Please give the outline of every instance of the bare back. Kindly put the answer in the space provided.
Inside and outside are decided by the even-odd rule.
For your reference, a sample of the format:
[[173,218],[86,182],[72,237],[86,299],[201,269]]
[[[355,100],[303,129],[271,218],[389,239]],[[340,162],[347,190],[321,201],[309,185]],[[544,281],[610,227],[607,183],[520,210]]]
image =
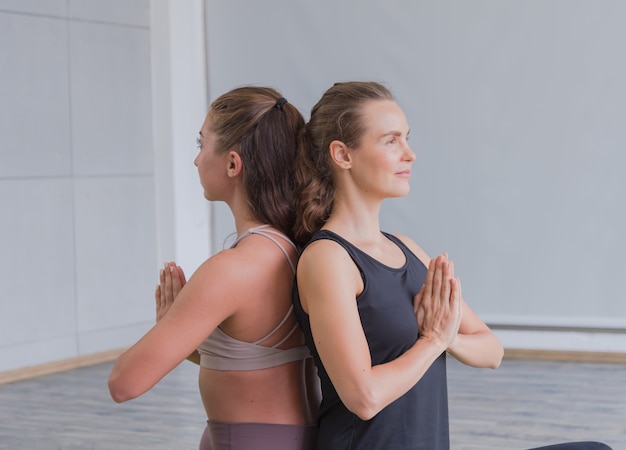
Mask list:
[[[281,237],[274,238],[288,248],[288,260],[275,242],[264,236],[251,234],[233,248],[223,251],[230,253],[228,258],[237,261],[237,268],[228,282],[232,284],[237,306],[234,313],[219,325],[219,330],[232,339],[244,343],[252,343],[269,336],[257,344],[264,347],[276,346],[280,349],[293,349],[305,344],[299,328],[293,332],[297,324],[294,314],[290,313],[294,273],[289,261],[295,262],[298,258],[296,250],[286,245],[289,241]],[[314,409],[309,404],[306,386],[306,359],[300,359],[285,364],[254,370],[217,370],[201,366],[199,378],[200,393],[208,417],[212,420],[227,422],[254,422],[292,424],[314,424]]]

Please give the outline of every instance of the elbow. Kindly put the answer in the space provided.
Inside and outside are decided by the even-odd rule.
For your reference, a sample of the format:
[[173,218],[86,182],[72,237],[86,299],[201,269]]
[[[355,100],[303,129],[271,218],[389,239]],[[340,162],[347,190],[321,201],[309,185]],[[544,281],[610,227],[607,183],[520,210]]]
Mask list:
[[349,410],[353,413],[360,419],[364,421],[367,421],[373,418],[380,410],[370,405],[364,405],[356,405],[348,406],[346,405]]
[[490,333],[490,339],[483,344],[485,344],[483,352],[483,362],[482,367],[492,369],[496,369],[500,366],[504,356],[504,348],[499,339],[492,333]]
[[352,412],[360,419],[364,421],[367,421],[373,418],[379,411],[373,408],[367,407],[358,407],[353,409],[349,408],[348,409]]
[[491,362],[488,366],[489,368],[493,369],[497,369],[501,364],[502,360],[504,356],[504,350],[502,346],[503,345],[499,345],[497,349],[494,353],[494,356]]
[[342,399],[347,409],[357,416],[360,420],[366,421],[372,419],[382,408],[377,401],[373,392],[366,392],[360,391],[352,394],[350,398]]
[[498,360],[491,363],[491,364],[487,366],[487,368],[494,369],[495,369],[499,368],[501,364],[501,360]]
[[108,388],[112,399],[117,403],[122,403],[138,396],[129,391],[126,385],[112,375],[108,381]]

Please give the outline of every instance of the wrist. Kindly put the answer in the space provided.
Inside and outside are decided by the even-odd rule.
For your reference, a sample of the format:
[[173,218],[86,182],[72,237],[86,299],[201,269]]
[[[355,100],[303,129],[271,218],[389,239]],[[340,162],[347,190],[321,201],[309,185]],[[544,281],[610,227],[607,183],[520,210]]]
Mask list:
[[434,351],[439,354],[445,351],[448,347],[447,343],[439,336],[423,335],[419,335],[417,343],[421,342],[423,346],[424,345],[430,348],[433,348]]
[[449,344],[447,348],[447,350],[453,353],[454,353],[459,345],[460,335],[457,333]]

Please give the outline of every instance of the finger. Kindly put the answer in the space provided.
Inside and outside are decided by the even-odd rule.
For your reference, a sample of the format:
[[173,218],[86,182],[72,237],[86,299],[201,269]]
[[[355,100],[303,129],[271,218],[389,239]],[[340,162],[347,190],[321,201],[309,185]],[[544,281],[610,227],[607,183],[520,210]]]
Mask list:
[[462,288],[460,279],[458,277],[456,278],[458,289],[459,309],[460,316],[462,317],[463,313],[463,305]]
[[417,313],[420,306],[422,302],[422,298],[425,290],[425,285],[422,285],[419,291],[415,296],[413,302],[414,312]]
[[165,302],[164,281],[164,270],[160,268],[159,275],[159,290],[158,288],[159,299],[158,297],[159,308],[163,308]]
[[161,298],[160,288],[160,284],[157,284],[156,287],[154,295],[155,295],[155,301],[157,310],[161,309],[160,308]]
[[186,283],[186,278],[183,270],[180,266],[176,265],[176,271],[177,269],[179,280],[180,278],[181,287],[185,285]]
[[180,272],[179,271],[175,265],[170,266],[170,267],[172,282],[172,301],[176,298],[182,287],[180,276]]
[[446,262],[445,258],[442,254],[436,258],[435,270],[433,276],[433,282],[432,291],[434,296],[439,296],[441,295],[443,279],[443,273],[444,265]]
[[457,323],[457,333],[461,323],[462,317],[462,301],[461,284],[459,278],[454,278],[455,286],[455,302],[453,306],[456,310],[457,318],[458,316]]
[[459,294],[459,289],[457,279],[453,278],[451,278],[448,283],[450,287],[450,304],[454,304],[458,302]]
[[164,270],[164,281],[165,301],[168,305],[173,301],[172,284],[172,274],[173,268],[168,262]]
[[[429,263],[424,284],[424,289],[423,296],[430,298],[432,295],[432,291],[434,274],[436,269],[436,258],[432,258]],[[427,299],[423,297],[423,301]]]
[[455,278],[450,280],[452,290],[450,298],[450,310],[455,314],[458,319],[457,320],[460,324],[461,308],[461,301],[460,280],[457,278]]
[[446,260],[443,264],[442,273],[442,292],[441,290],[442,299],[446,300],[449,299],[454,285],[450,282],[454,280],[451,276],[451,262]]
[[[161,307],[165,308],[167,299],[166,296],[166,278],[165,269],[161,269],[160,272],[160,281]],[[165,265],[166,266],[167,262]]]

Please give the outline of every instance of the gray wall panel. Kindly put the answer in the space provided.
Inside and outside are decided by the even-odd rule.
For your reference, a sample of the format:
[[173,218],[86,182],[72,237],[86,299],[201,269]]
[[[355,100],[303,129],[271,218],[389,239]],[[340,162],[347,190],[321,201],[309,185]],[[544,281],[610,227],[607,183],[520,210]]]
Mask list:
[[[446,251],[455,261],[469,303],[489,322],[533,325],[626,327],[626,303],[619,278],[626,269],[625,209],[626,183],[621,173],[626,164],[626,88],[621,81],[626,78],[626,60],[620,57],[626,32],[621,23],[626,11],[626,3],[614,1],[450,1],[331,2],[280,1],[254,2],[207,0],[208,46],[210,91],[212,98],[239,84],[266,83],[280,88],[307,116],[312,105],[333,82],[349,79],[373,79],[388,84],[404,108],[412,128],[411,143],[417,154],[411,192],[406,198],[390,201],[383,207],[383,228],[411,235],[431,256]],[[218,248],[224,236],[214,238]]]

